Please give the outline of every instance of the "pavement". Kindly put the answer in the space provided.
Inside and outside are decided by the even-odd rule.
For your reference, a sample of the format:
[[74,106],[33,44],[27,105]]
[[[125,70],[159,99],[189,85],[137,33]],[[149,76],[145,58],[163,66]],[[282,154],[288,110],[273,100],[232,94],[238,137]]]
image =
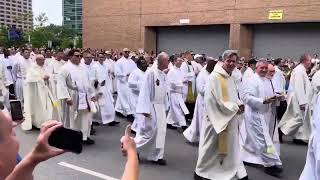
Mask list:
[[[126,126],[128,122],[122,118],[118,118],[121,122],[120,126],[116,127],[100,126],[94,128],[97,130],[97,136],[92,136],[97,144],[90,146],[84,146],[83,152],[79,155],[67,153],[49,160],[40,164],[35,170],[34,175],[34,180],[101,180],[99,179],[113,180],[120,179],[124,169],[126,159],[122,155],[120,149],[120,139],[124,132]],[[195,145],[191,145],[186,142],[181,132],[174,130],[167,130],[165,157],[168,161],[168,166],[159,166],[143,161],[140,165],[140,180],[193,180],[193,175],[197,159],[198,149]],[[283,180],[298,180],[304,166],[307,149],[307,147],[292,144],[288,137],[285,142],[281,147],[281,158],[283,163],[284,173]],[[20,152],[23,157],[30,151],[34,145],[39,132],[38,130],[33,130],[28,132],[24,132],[19,128],[17,128],[17,135],[20,140]],[[250,180],[276,180],[278,179],[267,175],[259,168],[246,166]]]

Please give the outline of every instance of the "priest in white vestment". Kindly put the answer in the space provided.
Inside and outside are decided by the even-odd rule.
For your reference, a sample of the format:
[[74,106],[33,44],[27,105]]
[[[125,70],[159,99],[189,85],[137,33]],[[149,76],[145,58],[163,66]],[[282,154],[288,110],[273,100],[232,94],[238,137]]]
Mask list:
[[257,64],[256,72],[250,80],[244,89],[243,101],[246,105],[245,114],[245,122],[247,132],[244,145],[242,146],[241,157],[244,162],[262,165],[265,167],[265,173],[277,177],[281,177],[282,168],[278,167],[282,165],[280,158],[280,148],[278,132],[278,127],[276,117],[276,108],[277,98],[279,101],[282,96],[275,93],[271,80],[267,79],[266,77],[268,70],[268,61],[259,61]]
[[79,50],[71,50],[69,53],[70,61],[63,66],[62,66],[60,71],[58,75],[58,86],[57,97],[61,100],[62,110],[63,110],[62,115],[64,126],[72,129],[81,131],[83,134],[83,143],[89,145],[94,144],[94,141],[90,139],[91,121],[91,111],[95,109],[93,101],[96,101],[95,94],[93,88],[91,87],[89,78],[86,73],[86,71],[80,64],[81,58],[81,54]]
[[249,80],[250,82],[250,79],[254,74],[256,67],[257,61],[254,59],[250,59],[248,62],[248,66],[246,70],[243,74],[242,79],[242,81],[245,85]]
[[[315,97],[315,102],[313,112],[313,117],[312,126],[313,130],[311,134],[309,143],[307,156],[305,165],[302,173],[299,179],[300,180],[319,180],[320,178],[320,121],[320,90],[320,83],[313,83],[313,89],[316,89],[317,94]],[[319,82],[320,80],[320,76],[318,75],[315,77],[318,78],[314,80],[315,76],[313,76],[313,82]]]
[[[138,60],[137,62],[137,66],[138,68],[131,73],[128,79],[128,82],[130,90],[131,90],[130,95],[130,102],[132,107],[130,108],[134,109],[134,112],[136,112],[136,109],[139,95],[141,87],[145,77],[145,73],[148,67],[148,65],[147,61],[143,60]],[[137,130],[144,120],[144,116],[140,114],[135,113],[134,116],[135,118],[131,128],[133,131],[137,131]]]
[[292,71],[290,81],[288,92],[289,93],[293,93],[297,102],[299,106],[298,112],[302,118],[303,123],[302,125],[298,130],[293,137],[294,138],[293,142],[297,144],[307,144],[308,141],[311,134],[311,109],[312,95],[313,91],[312,88],[311,83],[306,72],[311,66],[311,56],[306,54],[300,57],[300,64]]
[[130,103],[130,90],[128,84],[128,78],[129,76],[137,67],[135,63],[132,59],[129,58],[130,50],[126,48],[123,51],[123,57],[120,58],[115,64],[115,75],[117,82],[117,88],[118,94],[115,106],[115,110],[116,112],[121,114],[126,117],[130,120],[132,121],[134,119],[133,114],[135,114],[134,110],[131,108]]
[[13,67],[13,72],[15,75],[17,79],[16,81],[15,88],[17,100],[20,100],[22,103],[23,101],[23,91],[24,81],[26,77],[26,73],[29,68],[31,67],[32,61],[30,58],[30,51],[27,49],[23,49],[22,52],[22,58],[18,58]]
[[240,158],[239,132],[238,129],[239,121],[238,114],[243,113],[244,107],[239,99],[236,85],[234,80],[231,76],[232,72],[236,66],[238,58],[237,51],[233,50],[226,50],[223,54],[223,66],[216,66],[209,78],[209,80],[205,90],[204,100],[205,106],[205,114],[202,124],[202,128],[200,136],[198,161],[196,166],[194,180],[230,180],[234,178],[243,180],[247,180],[248,178],[244,165]]
[[211,60],[207,60],[207,65],[201,71],[198,75],[197,79],[196,80],[196,86],[198,94],[195,107],[193,118],[191,124],[183,133],[184,137],[191,143],[198,143],[199,141],[202,125],[202,123],[204,115],[204,94],[206,85],[209,80],[209,77],[211,73],[215,67],[217,61],[210,59]]
[[169,70],[167,78],[170,108],[168,113],[167,120],[168,128],[174,129],[178,128],[182,128],[182,130],[186,130],[187,126],[185,115],[189,114],[188,108],[187,108],[185,104],[185,100],[183,96],[184,92],[183,91],[188,82],[188,78],[187,80],[184,75],[185,74],[181,68],[182,63],[183,59],[179,57],[175,57],[173,61],[174,65],[174,67],[173,68]]
[[101,52],[98,56],[98,62],[93,65],[94,75],[97,82],[95,85],[96,90],[97,94],[97,100],[99,107],[99,111],[101,119],[101,123],[105,125],[113,126],[119,124],[119,122],[115,121],[114,99],[113,99],[111,87],[112,86],[112,82],[110,78],[109,77],[108,69],[104,62],[105,58],[103,54]]
[[[7,88],[11,83],[10,79],[8,79],[6,65],[4,61],[0,62],[0,102],[2,102],[8,110],[10,110],[9,93],[8,89]],[[7,55],[4,56],[8,57]]]
[[[8,88],[9,92],[9,99],[14,99],[16,98],[15,95],[14,85],[15,81],[12,71],[12,70],[14,63],[14,62],[11,56],[10,57],[10,52],[9,50],[5,50],[4,53],[4,58],[2,60],[3,66],[5,70],[5,77],[6,81],[5,86]],[[6,107],[9,109],[11,108]]]
[[104,63],[105,63],[107,68],[108,68],[108,72],[109,78],[110,78],[112,82],[112,86],[108,87],[110,88],[112,93],[118,92],[117,91],[117,89],[115,75],[114,73],[115,69],[115,62],[112,58],[112,55],[110,51],[106,51],[105,54],[106,52],[106,59]]
[[151,68],[146,72],[146,76],[142,84],[141,89],[138,100],[136,112],[138,114],[143,114],[145,117],[144,123],[140,126],[136,133],[135,141],[137,145],[138,153],[142,156],[147,157],[148,160],[160,165],[166,165],[166,160],[164,159],[164,155],[166,132],[166,126],[167,122],[166,117],[166,111],[168,107],[167,96],[166,74],[163,71],[168,68],[168,64],[169,58],[168,54],[163,52],[158,55],[157,60],[158,62],[157,69]]
[[[22,130],[31,130],[33,126],[40,129],[43,123],[54,118],[55,117],[54,113],[57,113],[56,109],[58,105],[57,103],[57,99],[52,95],[51,91],[48,86],[50,76],[45,70],[44,66],[45,58],[41,55],[35,55],[36,63],[33,63],[29,69],[27,70],[24,88],[24,112],[25,120],[22,124]],[[55,119],[58,120],[60,119]]]

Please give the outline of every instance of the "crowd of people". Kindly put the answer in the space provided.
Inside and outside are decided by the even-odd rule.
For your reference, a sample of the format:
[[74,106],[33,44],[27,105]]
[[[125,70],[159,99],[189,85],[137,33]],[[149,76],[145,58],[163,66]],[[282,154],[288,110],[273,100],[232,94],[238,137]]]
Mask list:
[[[298,62],[288,59],[253,58],[247,59],[240,57],[236,50],[227,50],[218,58],[209,57],[204,54],[196,54],[191,51],[170,55],[165,52],[157,54],[144,52],[141,48],[135,52],[125,48],[120,52],[112,50],[80,49],[53,50],[49,49],[12,48],[3,50],[0,66],[0,99],[10,112],[9,100],[16,99],[22,102],[25,120],[21,124],[22,129],[26,131],[44,126],[62,126],[83,132],[83,145],[91,145],[95,143],[93,136],[97,133],[94,127],[99,125],[116,126],[120,123],[115,116],[125,117],[132,124],[131,130],[135,135],[134,141],[137,147],[138,156],[159,165],[166,165],[165,153],[166,135],[167,129],[180,131],[189,143],[199,144],[199,153],[194,175],[195,180],[225,179],[229,180],[235,178],[246,180],[248,176],[244,165],[262,165],[265,173],[280,178],[283,172],[280,150],[283,135],[292,136],[294,143],[309,145],[306,164],[300,179],[305,180],[319,179],[320,175],[317,169],[320,158],[317,151],[318,141],[317,117],[319,119],[319,100],[320,82],[319,59],[306,54],[302,55]],[[52,124],[51,119],[59,121]]]

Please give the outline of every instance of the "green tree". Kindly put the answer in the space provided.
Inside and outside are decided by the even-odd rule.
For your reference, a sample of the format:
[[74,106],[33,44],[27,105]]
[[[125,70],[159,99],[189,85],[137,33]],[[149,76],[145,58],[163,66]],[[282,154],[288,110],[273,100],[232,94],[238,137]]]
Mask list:
[[35,27],[44,27],[44,25],[48,22],[48,18],[46,14],[44,13],[40,13],[36,18],[35,16],[35,20],[36,24]]

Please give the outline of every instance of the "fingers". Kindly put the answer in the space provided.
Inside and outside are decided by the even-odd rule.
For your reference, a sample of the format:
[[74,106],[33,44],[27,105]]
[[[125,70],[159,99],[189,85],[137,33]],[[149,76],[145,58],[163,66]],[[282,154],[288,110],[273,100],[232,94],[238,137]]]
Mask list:
[[63,126],[62,123],[61,123],[54,121],[52,122],[46,126],[45,127],[43,131],[42,132],[46,140],[47,139],[48,139],[50,135],[51,135],[53,131],[57,130],[57,129],[62,127]]
[[125,137],[131,137],[131,125],[128,125],[125,130]]

